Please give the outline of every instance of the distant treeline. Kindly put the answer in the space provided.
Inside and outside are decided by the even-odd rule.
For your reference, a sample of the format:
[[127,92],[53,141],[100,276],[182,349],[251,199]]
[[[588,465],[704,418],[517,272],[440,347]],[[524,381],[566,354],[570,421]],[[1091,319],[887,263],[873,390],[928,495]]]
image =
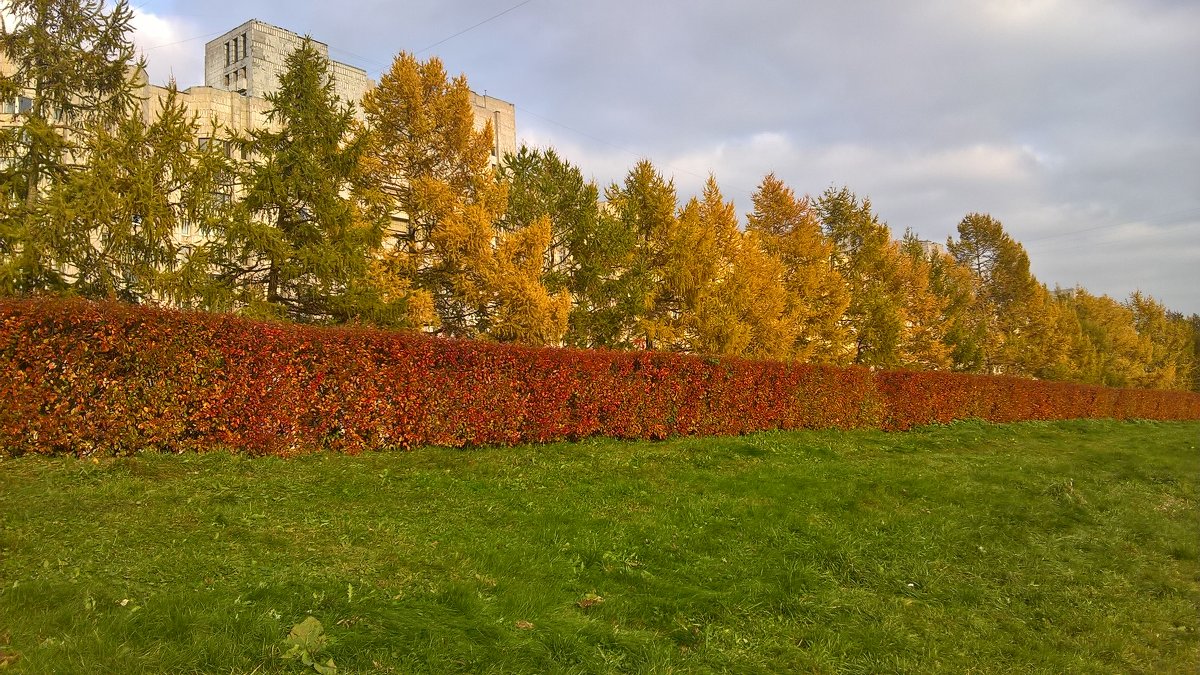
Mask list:
[[988,214],[968,214],[943,249],[920,242],[911,231],[897,241],[867,200],[846,187],[803,198],[771,174],[757,188],[744,226],[712,177],[700,197],[680,203],[672,182],[645,160],[603,191],[553,150],[524,148],[494,164],[490,129],[475,131],[465,77],[448,78],[441,63],[401,53],[361,103],[365,124],[333,92],[326,59],[307,45],[291,55],[271,103],[270,127],[200,145],[200,123],[172,93],[144,121],[137,91],[127,3],[106,9],[100,0],[9,1],[16,24],[0,35],[0,51],[13,68],[0,82],[0,94],[29,98],[0,134],[0,294],[63,294],[325,324],[359,323],[526,344],[676,351],[844,365],[1004,374],[1118,386],[1200,390],[1197,356],[1200,316],[1182,317],[1139,291],[1120,301],[1079,288],[1050,290],[1030,273],[1027,253]]

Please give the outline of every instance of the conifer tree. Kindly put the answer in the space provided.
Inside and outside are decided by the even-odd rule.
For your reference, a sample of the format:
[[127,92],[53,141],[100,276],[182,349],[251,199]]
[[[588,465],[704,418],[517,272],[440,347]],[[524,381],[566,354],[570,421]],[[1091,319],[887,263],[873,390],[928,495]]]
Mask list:
[[1134,384],[1138,387],[1187,390],[1190,386],[1195,365],[1192,349],[1191,325],[1180,315],[1169,312],[1163,304],[1136,290],[1123,305],[1132,312],[1134,328],[1143,342],[1146,358],[1139,373],[1134,378]]
[[924,273],[927,277],[929,294],[938,301],[926,309],[936,314],[922,321],[925,330],[917,335],[925,339],[933,339],[940,335],[941,347],[911,347],[914,353],[932,354],[936,359],[926,367],[949,368],[960,371],[978,371],[985,326],[976,319],[974,280],[969,271],[948,254],[937,249],[926,251],[924,245],[911,230],[907,230],[900,246],[916,274]]
[[977,318],[985,327],[981,371],[1050,378],[1068,371],[1067,363],[1071,346],[1070,323],[1052,294],[1031,275],[1028,257],[1023,247],[1006,233],[1001,223],[987,214],[971,213],[958,224],[959,240],[948,240],[948,250],[957,261],[971,271],[975,281]]
[[370,172],[385,177],[384,192],[390,213],[400,218],[391,229],[375,277],[375,284],[405,291],[410,306],[430,309],[421,319],[424,327],[449,336],[488,336],[498,339],[539,344],[558,343],[566,329],[568,297],[564,289],[549,290],[541,278],[542,264],[555,232],[547,231],[538,214],[504,232],[502,218],[508,203],[507,185],[492,166],[493,132],[490,124],[476,130],[466,80],[461,75],[450,80],[438,58],[421,63],[412,54],[400,53],[375,89],[364,97],[363,106],[373,137],[363,162]]
[[861,200],[847,188],[828,189],[816,203],[826,233],[835,246],[835,265],[850,287],[850,303],[845,314],[845,323],[852,339],[848,356],[852,363],[877,367],[940,368],[948,364],[948,351],[943,344],[941,331],[945,328],[938,324],[943,302],[930,291],[928,272],[921,262],[904,255],[899,244],[891,239],[889,227],[880,221],[866,198]]
[[47,216],[47,195],[88,159],[82,147],[86,127],[107,127],[118,123],[134,103],[135,79],[142,64],[134,62],[133,46],[129,37],[132,12],[125,0],[119,0],[109,8],[104,0],[8,0],[0,38],[0,56],[11,65],[12,72],[0,78],[0,99],[19,102],[15,125],[0,128],[0,174],[0,292],[17,293],[65,288],[69,282],[65,251],[83,236],[78,232],[60,230],[61,222],[52,225]]
[[69,174],[52,188],[47,200],[46,217],[56,231],[74,234],[62,252],[71,269],[71,290],[87,297],[118,299],[129,302],[167,302],[187,306],[197,303],[208,267],[200,257],[193,258],[192,237],[216,230],[228,216],[226,203],[213,197],[222,189],[221,180],[229,164],[216,145],[201,149],[195,142],[199,127],[195,114],[188,114],[172,83],[164,99],[146,103],[154,109],[150,124],[145,123],[139,110],[131,109],[113,128],[94,123],[87,128],[83,148],[90,161],[80,170]]
[[1090,349],[1084,368],[1079,374],[1086,381],[1107,386],[1124,387],[1138,386],[1145,373],[1151,358],[1151,342],[1139,335],[1135,325],[1133,311],[1107,296],[1096,296],[1078,287],[1062,295],[1070,309],[1074,311]]
[[786,360],[793,358],[799,324],[789,305],[783,265],[763,250],[756,233],[739,231],[733,204],[725,201],[713,177],[705,185],[702,200],[692,200],[679,218],[681,229],[692,220],[700,226],[700,236],[683,236],[678,248],[687,250],[694,261],[690,266],[693,271],[684,287],[685,308],[682,319],[689,350],[702,353]]
[[765,252],[780,261],[784,269],[784,285],[787,293],[786,314],[796,322],[792,330],[795,340],[790,356],[796,360],[835,363],[845,363],[845,346],[848,334],[842,319],[850,300],[849,292],[845,281],[834,266],[834,247],[821,231],[821,224],[806,199],[797,199],[793,191],[771,173],[762,181],[753,196],[754,211],[748,215],[747,231],[755,233]]
[[615,237],[614,220],[601,214],[598,199],[599,191],[595,184],[585,180],[579,168],[563,159],[553,149],[535,150],[524,146],[515,154],[507,156],[503,167],[504,177],[509,183],[507,210],[499,226],[506,232],[516,232],[534,226],[543,218],[549,221],[550,236],[541,272],[541,281],[548,292],[556,296],[567,293],[571,299],[568,328],[563,338],[566,344],[581,347],[598,346],[597,336],[605,332],[599,328],[606,323],[605,311],[609,305],[608,278],[622,247]]
[[595,324],[595,343],[605,346],[656,349],[672,345],[676,337],[668,319],[679,307],[678,297],[664,282],[672,263],[669,247],[677,222],[676,212],[677,202],[673,182],[665,179],[648,160],[641,160],[628,172],[622,184],[613,184],[606,190],[607,206],[614,221],[612,258],[613,268],[604,286],[609,295],[608,307],[602,308],[602,319]]
[[354,116],[353,107],[336,97],[327,60],[307,41],[289,56],[276,93],[269,95],[268,127],[251,131],[246,138],[233,141],[246,143],[252,159],[237,171],[242,187],[241,213],[212,243],[218,282],[229,291],[233,304],[253,314],[277,315],[304,322],[384,321],[403,306],[381,304],[377,291],[365,284],[370,252],[378,247],[382,233],[381,210],[373,203],[371,185],[360,161],[367,138]]

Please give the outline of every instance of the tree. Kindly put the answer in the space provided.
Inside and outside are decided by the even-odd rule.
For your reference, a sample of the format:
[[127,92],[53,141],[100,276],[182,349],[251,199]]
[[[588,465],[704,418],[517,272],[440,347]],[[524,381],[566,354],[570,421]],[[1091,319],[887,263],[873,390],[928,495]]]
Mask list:
[[1187,325],[1190,326],[1190,333],[1192,349],[1191,370],[1191,379],[1189,387],[1192,391],[1200,392],[1200,314],[1192,314],[1186,320]]
[[986,336],[986,324],[979,319],[974,279],[970,271],[947,253],[936,249],[928,251],[912,231],[907,230],[901,247],[907,256],[914,260],[923,260],[928,267],[929,287],[931,293],[941,300],[941,310],[934,322],[941,327],[943,345],[947,348],[951,368],[957,371],[976,372],[982,370],[982,351]]
[[1021,375],[1035,375],[1035,371],[1059,359],[1056,343],[1046,331],[1047,317],[1037,315],[1055,311],[1049,293],[1030,273],[1028,257],[1022,246],[1008,235],[1000,222],[986,214],[972,213],[964,217],[958,225],[958,240],[947,240],[948,250],[957,262],[971,271],[975,285],[977,320],[982,324],[984,340],[979,350],[981,357],[978,369],[984,372],[1000,372]]
[[579,168],[564,160],[552,149],[531,149],[523,145],[517,153],[506,156],[502,168],[503,175],[509,184],[507,209],[499,226],[506,231],[524,229],[544,217],[550,220],[551,236],[542,271],[542,279],[552,293],[564,289],[575,291],[574,281],[579,270],[587,264],[587,240],[595,233],[600,216],[599,191],[595,184],[585,180]]
[[541,271],[541,282],[549,293],[556,295],[567,293],[571,299],[568,327],[562,340],[573,346],[586,347],[604,344],[606,310],[610,305],[609,276],[623,246],[616,240],[615,220],[602,214],[598,203],[599,191],[595,184],[585,180],[579,168],[563,159],[552,149],[536,150],[523,146],[518,152],[507,156],[503,166],[503,176],[509,183],[507,210],[499,226],[506,232],[518,232],[537,225],[543,218],[549,222],[550,234]]
[[226,288],[234,305],[254,314],[281,316],[303,322],[343,322],[356,319],[381,320],[403,310],[402,303],[382,304],[378,291],[365,283],[370,252],[378,247],[382,234],[382,210],[375,206],[373,189],[360,161],[368,138],[355,119],[353,107],[336,97],[327,61],[307,40],[286,59],[277,92],[269,96],[268,128],[257,129],[235,142],[246,143],[252,159],[237,172],[245,193],[240,204],[241,214],[212,242],[218,282]]
[[498,339],[537,343],[557,343],[566,329],[568,298],[565,292],[548,291],[539,274],[554,231],[545,232],[537,217],[504,233],[499,226],[508,203],[507,186],[491,164],[493,130],[489,124],[477,131],[470,105],[470,91],[463,76],[449,79],[439,59],[421,62],[408,53],[400,53],[377,87],[364,97],[363,106],[373,136],[364,160],[369,172],[386,177],[384,191],[394,223],[374,283],[406,290],[410,304],[432,308],[424,327],[449,336],[485,335]]
[[150,124],[145,124],[138,109],[131,109],[115,126],[89,125],[82,147],[90,162],[53,186],[47,198],[46,219],[55,231],[74,234],[61,252],[70,272],[64,275],[74,291],[86,297],[117,299],[129,302],[172,302],[183,305],[193,305],[207,265],[191,256],[192,250],[183,228],[198,234],[216,229],[228,217],[227,206],[212,196],[221,189],[220,180],[228,170],[228,161],[215,145],[200,149],[195,142],[199,126],[195,115],[189,115],[172,84],[164,100],[147,103],[157,108]]
[[826,233],[835,246],[835,267],[849,285],[851,299],[843,320],[851,339],[846,355],[852,363],[877,367],[940,368],[948,365],[948,355],[941,338],[942,327],[936,322],[942,310],[939,299],[930,292],[928,272],[922,262],[905,256],[899,244],[891,239],[889,227],[877,219],[868,199],[861,200],[846,187],[839,190],[828,189],[817,202],[817,209]]
[[739,231],[733,203],[724,201],[714,178],[710,177],[704,189],[702,199],[691,201],[679,218],[680,230],[686,233],[689,222],[699,226],[699,233],[677,238],[676,248],[686,251],[682,259],[692,261],[678,267],[692,270],[680,287],[685,300],[682,322],[688,350],[705,353],[786,360],[793,358],[799,324],[788,298],[783,265],[763,249],[756,233]]
[[673,182],[665,179],[648,160],[641,160],[628,172],[622,185],[614,184],[606,189],[607,208],[615,224],[607,237],[612,247],[610,262],[614,265],[603,285],[609,300],[594,325],[594,337],[599,345],[614,347],[639,347],[653,349],[672,345],[675,339],[670,318],[679,308],[678,296],[664,284],[670,268],[674,263],[668,246],[677,227],[677,199]]
[[87,156],[81,145],[86,127],[107,127],[117,124],[134,103],[135,77],[143,64],[135,63],[129,34],[132,12],[125,0],[119,0],[107,11],[104,0],[10,0],[5,4],[14,24],[0,24],[0,54],[12,66],[12,73],[0,78],[0,99],[21,99],[15,125],[0,129],[0,212],[0,291],[21,293],[66,287],[63,250],[81,234],[57,229],[46,218],[46,197],[52,189],[81,167]]
[[1075,313],[1090,349],[1079,373],[1084,380],[1107,386],[1122,387],[1140,386],[1151,357],[1150,341],[1139,335],[1134,323],[1134,312],[1107,296],[1094,296],[1080,286],[1062,295]]
[[790,352],[791,359],[832,363],[843,362],[848,333],[841,319],[851,300],[845,280],[834,267],[834,246],[822,233],[820,223],[807,199],[797,199],[793,191],[770,173],[765,177],[752,197],[755,210],[748,215],[747,231],[755,234],[764,252],[778,260],[783,266],[786,295],[786,313],[794,322],[794,343]]
[[1134,382],[1138,387],[1187,390],[1191,385],[1192,375],[1195,364],[1192,347],[1192,328],[1188,321],[1180,315],[1169,312],[1166,307],[1150,296],[1135,291],[1123,305],[1133,313],[1133,324],[1136,331],[1145,344],[1147,359],[1142,365],[1144,370],[1135,377]]

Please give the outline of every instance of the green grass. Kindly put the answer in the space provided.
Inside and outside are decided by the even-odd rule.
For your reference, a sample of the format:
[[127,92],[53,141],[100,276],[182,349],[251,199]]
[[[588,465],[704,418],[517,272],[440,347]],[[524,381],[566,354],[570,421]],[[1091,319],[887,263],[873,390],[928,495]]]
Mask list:
[[1061,672],[1195,672],[1200,662],[1200,423],[1080,422],[997,426],[967,423],[900,434],[812,432],[644,443],[595,440],[575,444],[342,456],[320,454],[289,460],[211,454],[91,460],[30,457],[0,460],[0,661],[12,672],[304,672],[301,662],[283,658],[289,630],[310,615],[321,621],[330,640],[314,656],[335,659],[339,672]]

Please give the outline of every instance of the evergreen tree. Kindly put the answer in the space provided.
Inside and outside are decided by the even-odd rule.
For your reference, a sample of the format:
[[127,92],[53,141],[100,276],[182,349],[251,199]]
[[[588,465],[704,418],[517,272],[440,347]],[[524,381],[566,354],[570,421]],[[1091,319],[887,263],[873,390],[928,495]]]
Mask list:
[[12,21],[4,23],[0,32],[0,56],[10,64],[12,73],[0,78],[0,99],[21,101],[14,125],[0,130],[0,207],[0,292],[18,293],[65,288],[69,282],[65,253],[84,236],[76,231],[59,229],[67,223],[51,221],[47,215],[47,195],[86,162],[84,130],[89,127],[109,127],[118,123],[134,103],[135,79],[141,63],[135,63],[129,34],[132,12],[125,0],[119,0],[108,10],[103,0],[8,0],[6,7]]

